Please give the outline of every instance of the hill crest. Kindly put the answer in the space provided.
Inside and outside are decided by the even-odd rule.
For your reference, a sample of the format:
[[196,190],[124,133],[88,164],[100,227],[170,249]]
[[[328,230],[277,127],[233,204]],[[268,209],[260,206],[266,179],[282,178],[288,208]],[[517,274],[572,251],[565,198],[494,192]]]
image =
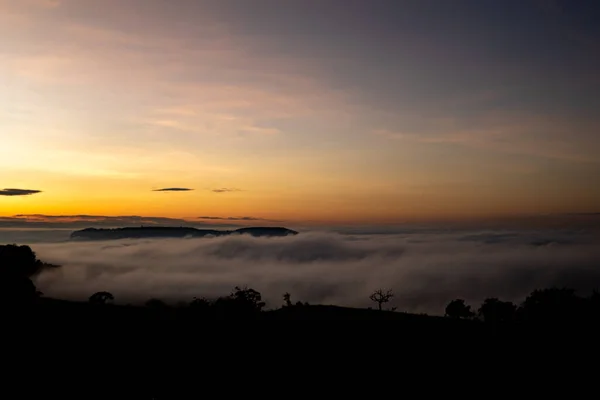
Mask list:
[[191,227],[144,226],[140,227],[106,228],[88,228],[72,232],[69,238],[79,240],[109,240],[139,238],[176,238],[199,237],[214,237],[234,235],[250,235],[256,237],[279,237],[299,234],[298,232],[282,227],[249,227],[232,230],[200,229]]

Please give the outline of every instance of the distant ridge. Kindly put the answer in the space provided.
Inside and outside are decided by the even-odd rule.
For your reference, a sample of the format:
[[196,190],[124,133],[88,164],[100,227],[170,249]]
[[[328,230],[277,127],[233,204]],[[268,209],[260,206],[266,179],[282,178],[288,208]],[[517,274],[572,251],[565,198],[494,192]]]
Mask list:
[[278,237],[298,234],[298,232],[282,227],[251,227],[232,230],[199,229],[190,227],[126,227],[122,228],[106,229],[88,228],[72,232],[70,236],[71,240],[104,240],[127,239],[150,238],[175,238],[198,237],[212,237],[247,234],[256,237]]

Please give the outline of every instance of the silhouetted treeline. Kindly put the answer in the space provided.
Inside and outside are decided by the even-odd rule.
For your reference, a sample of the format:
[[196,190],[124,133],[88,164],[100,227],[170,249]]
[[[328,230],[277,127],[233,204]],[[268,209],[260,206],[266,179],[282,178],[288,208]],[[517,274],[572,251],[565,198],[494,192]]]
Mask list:
[[43,294],[37,290],[31,278],[38,274],[44,269],[58,267],[41,262],[29,246],[0,245],[0,306],[14,309],[33,308],[40,310],[68,310],[94,318],[108,318],[133,315],[146,321],[174,320],[178,319],[195,320],[218,318],[296,319],[368,319],[403,320],[410,323],[427,325],[426,320],[437,325],[442,320],[449,321],[442,326],[467,326],[471,329],[489,328],[493,331],[508,331],[512,329],[560,327],[587,327],[600,325],[600,292],[594,291],[590,296],[580,297],[572,288],[551,288],[535,290],[519,304],[494,298],[485,299],[478,309],[474,309],[462,299],[454,299],[446,306],[444,318],[395,312],[396,306],[384,311],[383,306],[395,296],[392,290],[377,289],[368,298],[377,304],[377,310],[313,305],[301,301],[293,302],[290,293],[283,294],[283,303],[265,313],[266,304],[258,290],[246,287],[235,287],[230,294],[214,299],[196,297],[187,302],[171,305],[158,298],[149,299],[144,306],[120,306],[115,304],[115,295],[105,291],[92,294],[87,303],[68,302],[42,298]]
[[445,310],[445,316],[456,319],[469,319],[478,320],[495,327],[505,328],[513,326],[535,326],[546,327],[550,325],[566,325],[574,327],[579,324],[594,325],[600,322],[600,292],[594,291],[590,296],[584,297],[578,296],[575,290],[568,288],[551,287],[553,288],[539,289],[535,290],[519,305],[496,298],[489,298],[485,300],[476,312],[471,310],[471,306],[466,304],[463,299],[455,299],[448,304]]

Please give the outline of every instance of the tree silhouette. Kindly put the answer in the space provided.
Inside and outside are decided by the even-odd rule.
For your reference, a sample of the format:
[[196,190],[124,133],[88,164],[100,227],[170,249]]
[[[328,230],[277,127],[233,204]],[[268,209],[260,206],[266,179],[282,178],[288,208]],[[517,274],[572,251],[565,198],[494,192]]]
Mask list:
[[474,316],[474,314],[471,310],[471,306],[465,304],[465,300],[461,299],[455,299],[450,302],[447,306],[445,310],[445,315],[452,318],[461,319],[466,319],[470,318]]
[[25,304],[33,301],[40,297],[38,292],[31,278],[40,273],[43,269],[48,268],[57,267],[55,265],[44,263],[38,259],[35,253],[29,246],[20,246],[12,244],[10,245],[0,245],[0,301],[4,304]]
[[541,322],[546,322],[563,320],[568,319],[575,319],[579,317],[583,317],[584,309],[583,305],[584,300],[576,295],[574,289],[554,287],[540,290],[535,290],[527,297],[522,305],[522,311],[525,317],[528,321]]
[[289,307],[293,306],[293,303],[291,301],[291,297],[290,293],[286,292],[283,296],[283,301],[284,299],[285,306]]
[[261,293],[253,289],[247,287],[241,288],[236,286],[231,296],[236,301],[247,306],[250,309],[257,311],[261,311],[266,304],[262,299]]
[[384,292],[383,289],[378,289],[373,293],[369,296],[370,300],[377,303],[378,304],[378,308],[381,312],[382,308],[382,304],[385,303],[389,302],[392,297],[394,297],[392,290],[388,290]]
[[110,302],[114,301],[114,296],[110,293],[105,291],[101,291],[101,292],[94,293],[89,299],[89,303],[102,305],[107,304],[110,300]]
[[478,311],[478,313],[485,322],[492,323],[506,323],[514,321],[517,306],[511,302],[502,301],[496,298],[489,298],[485,299]]
[[258,314],[265,305],[259,292],[253,289],[245,287],[241,288],[236,286],[230,296],[218,298],[213,304],[214,308],[218,315],[231,316],[250,316]]

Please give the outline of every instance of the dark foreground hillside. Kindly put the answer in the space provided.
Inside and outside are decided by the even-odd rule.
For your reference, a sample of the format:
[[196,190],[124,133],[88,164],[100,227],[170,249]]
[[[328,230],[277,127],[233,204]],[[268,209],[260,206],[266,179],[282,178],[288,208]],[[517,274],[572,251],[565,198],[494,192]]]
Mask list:
[[[357,395],[358,390],[387,391],[400,384],[405,388],[415,387],[432,393],[444,386],[427,385],[409,376],[431,380],[435,376],[465,375],[463,363],[468,362],[467,368],[484,368],[480,358],[498,367],[504,341],[518,342],[533,336],[499,331],[480,321],[407,314],[398,312],[313,305],[285,307],[271,311],[243,312],[177,307],[131,306],[77,302],[41,298],[34,304],[2,310],[4,331],[20,337],[4,344],[4,351],[20,358],[32,372],[54,378],[49,386],[33,385],[44,394],[33,398],[84,396],[78,398],[190,399],[213,393],[243,393],[265,395],[270,392],[292,391],[291,395],[326,393],[330,395]],[[31,388],[22,386],[22,398],[31,398]]]
[[480,333],[484,331],[484,324],[478,321],[464,320],[396,312],[321,305],[308,305],[284,307],[265,311],[232,308],[219,310],[207,308],[198,309],[192,305],[186,306],[139,306],[108,304],[96,304],[88,302],[78,302],[46,298],[39,298],[32,304],[21,307],[15,307],[5,311],[14,317],[22,316],[29,320],[52,321],[54,325],[63,326],[73,325],[74,320],[79,325],[91,324],[123,329],[152,327],[153,329],[184,330],[205,329],[207,324],[246,324],[299,323],[307,329],[311,323],[317,323],[322,326],[337,323],[361,323],[388,324],[389,328],[400,326],[406,331],[431,330],[449,332],[454,331]]
[[[271,311],[236,310],[203,305],[174,307],[148,306],[131,306],[39,299],[38,304],[6,313],[2,326],[11,328],[7,332],[21,336],[6,346],[35,353],[24,359],[41,363],[53,374],[65,375],[63,368],[79,370],[84,374],[88,387],[111,388],[110,398],[124,385],[153,395],[149,398],[187,398],[197,390],[234,391],[254,387],[262,392],[280,390],[278,386],[286,382],[295,390],[319,390],[326,385],[333,395],[341,391],[351,395],[358,387],[385,390],[400,383],[405,387],[417,387],[428,392],[442,390],[442,386],[420,384],[421,379],[472,379],[479,373],[496,376],[492,371],[510,368],[510,373],[527,378],[530,385],[536,379],[530,374],[541,365],[559,372],[564,382],[570,369],[559,359],[565,355],[585,359],[596,345],[599,331],[595,323],[560,319],[536,323],[516,322],[497,324],[480,320],[416,315],[397,312],[318,305],[287,306]],[[519,367],[528,370],[525,375],[517,375]],[[64,389],[53,387],[54,393],[63,393]],[[173,394],[178,390],[186,391],[177,397]],[[545,362],[540,355],[554,359]]]
[[547,335],[581,334],[599,329],[600,319],[592,315],[587,319],[558,317],[535,321],[487,322],[481,320],[431,316],[398,312],[351,308],[328,305],[297,305],[264,311],[247,309],[233,305],[219,309],[215,305],[203,307],[187,306],[139,306],[77,302],[39,297],[33,304],[4,308],[5,317],[17,319],[25,323],[33,323],[58,329],[99,329],[110,332],[143,331],[147,338],[157,333],[183,334],[205,332],[235,325],[242,331],[249,327],[272,327],[276,330],[281,330],[283,325],[308,332],[312,331],[325,333],[322,329],[353,327],[348,336],[356,334],[355,330],[376,331],[378,336],[382,338],[398,335],[426,335],[432,338],[464,337],[476,338],[491,337],[498,338],[543,333]]

